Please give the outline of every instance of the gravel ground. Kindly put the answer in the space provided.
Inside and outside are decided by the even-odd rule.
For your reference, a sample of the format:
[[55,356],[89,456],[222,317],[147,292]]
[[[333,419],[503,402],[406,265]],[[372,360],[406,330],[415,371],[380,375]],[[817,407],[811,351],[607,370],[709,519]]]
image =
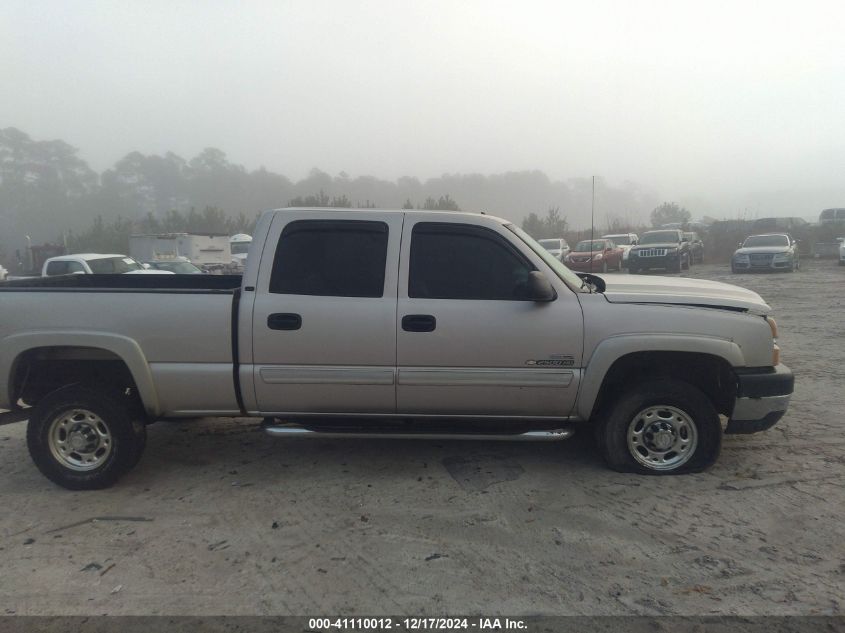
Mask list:
[[37,472],[26,454],[24,423],[0,426],[0,614],[414,614],[469,613],[598,615],[603,614],[841,614],[845,595],[845,477],[845,445],[840,428],[845,399],[843,288],[845,270],[828,261],[807,262],[797,274],[732,276],[726,266],[694,266],[691,276],[738,283],[758,291],[772,305],[781,330],[782,357],[798,376],[791,412],[771,431],[753,436],[727,436],[719,463],[705,474],[669,478],[628,476],[607,471],[585,433],[565,443],[540,445],[446,441],[274,440],[258,432],[256,420],[159,423],[150,427],[147,452],[138,467],[111,490],[76,494],[53,486]]

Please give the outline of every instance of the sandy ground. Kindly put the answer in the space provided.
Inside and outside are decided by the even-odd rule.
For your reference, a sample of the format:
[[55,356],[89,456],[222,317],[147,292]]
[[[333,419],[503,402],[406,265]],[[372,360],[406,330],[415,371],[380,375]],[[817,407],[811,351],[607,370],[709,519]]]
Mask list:
[[150,427],[147,453],[137,468],[111,490],[78,494],[55,487],[40,475],[27,457],[23,422],[0,427],[0,613],[35,614],[497,614],[841,614],[845,597],[845,442],[842,430],[845,389],[843,293],[845,270],[830,262],[809,262],[794,275],[732,276],[726,266],[695,266],[691,276],[728,281],[757,290],[773,305],[780,325],[784,361],[796,371],[797,385],[791,411],[771,432],[727,438],[718,464],[705,474],[667,478],[626,476],[607,471],[585,433],[565,443],[539,445],[445,441],[275,440],[258,432],[255,420],[159,423]]

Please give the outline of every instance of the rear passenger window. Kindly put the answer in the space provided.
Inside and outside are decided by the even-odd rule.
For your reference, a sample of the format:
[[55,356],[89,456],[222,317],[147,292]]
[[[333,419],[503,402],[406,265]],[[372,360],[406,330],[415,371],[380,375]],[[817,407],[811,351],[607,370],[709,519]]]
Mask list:
[[53,276],[65,274],[68,272],[68,262],[64,261],[54,261],[49,263],[48,263],[46,272],[47,276]]
[[409,286],[409,298],[420,298],[484,300],[527,300],[526,284],[529,274],[534,268],[510,243],[492,230],[481,227],[449,223],[419,223],[413,228],[410,257]]
[[383,296],[387,253],[388,227],[383,222],[348,220],[303,220],[292,222],[285,227],[280,238],[274,260],[269,289],[271,293],[347,297],[379,297]]

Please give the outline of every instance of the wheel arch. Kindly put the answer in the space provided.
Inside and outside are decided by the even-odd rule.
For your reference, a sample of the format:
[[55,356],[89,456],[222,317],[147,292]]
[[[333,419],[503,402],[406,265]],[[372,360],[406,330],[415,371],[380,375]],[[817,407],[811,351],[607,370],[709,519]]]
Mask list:
[[736,378],[731,368],[745,365],[741,349],[732,341],[712,337],[644,334],[613,337],[602,342],[591,356],[585,368],[577,406],[578,417],[585,420],[591,419],[597,410],[619,389],[631,384],[630,376],[635,375],[637,379],[667,377],[683,380],[700,388],[711,400],[720,413],[730,414],[736,394]]
[[110,363],[112,367],[124,370],[131,379],[144,410],[150,418],[160,414],[158,399],[149,365],[138,343],[131,338],[119,335],[83,332],[43,332],[20,333],[6,338],[0,343],[0,376],[6,375],[8,379],[5,384],[0,384],[0,402],[14,406],[21,394],[26,378],[26,372],[32,368],[36,360],[43,366],[49,366],[52,360],[65,362],[72,361],[79,364],[84,374],[99,363]]

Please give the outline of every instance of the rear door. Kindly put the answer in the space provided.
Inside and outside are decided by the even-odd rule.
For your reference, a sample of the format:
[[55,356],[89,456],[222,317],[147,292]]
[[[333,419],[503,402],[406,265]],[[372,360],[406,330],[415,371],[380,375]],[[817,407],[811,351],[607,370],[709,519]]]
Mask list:
[[[579,380],[583,340],[582,312],[576,294],[507,228],[492,220],[485,227],[466,223],[458,216],[407,214],[403,234],[397,321],[398,410],[400,414],[529,417],[568,417],[574,404]],[[540,303],[524,299],[521,291],[530,271],[541,270],[549,279],[558,294],[554,302]]]
[[272,222],[260,265],[252,318],[253,378],[258,409],[264,413],[395,413],[396,306],[398,257],[403,214],[325,211],[297,211],[278,213]]

